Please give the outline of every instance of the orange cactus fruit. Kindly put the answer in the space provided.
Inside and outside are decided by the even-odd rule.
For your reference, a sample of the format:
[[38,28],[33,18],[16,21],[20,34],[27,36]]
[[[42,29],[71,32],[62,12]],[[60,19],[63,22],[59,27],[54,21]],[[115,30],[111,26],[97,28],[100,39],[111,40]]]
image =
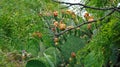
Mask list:
[[89,13],[87,11],[84,15],[85,18],[89,17]]
[[53,23],[55,27],[58,27],[59,25],[60,24],[56,21],[53,22]]
[[37,37],[42,38],[42,33],[38,32],[34,32],[32,35],[33,37]]
[[61,30],[65,30],[66,28],[66,24],[62,23],[60,23],[59,28]]
[[88,18],[88,22],[90,22],[94,21],[94,18],[95,17],[91,16]]
[[58,16],[58,11],[54,11],[53,13],[55,18],[56,17]]
[[75,58],[76,56],[75,52],[72,52],[71,55],[72,58]]
[[37,36],[40,38],[42,38],[42,34],[40,32],[36,32]]
[[89,29],[91,29],[91,24],[88,24],[87,27]]
[[54,42],[58,42],[59,40],[56,36],[54,39]]

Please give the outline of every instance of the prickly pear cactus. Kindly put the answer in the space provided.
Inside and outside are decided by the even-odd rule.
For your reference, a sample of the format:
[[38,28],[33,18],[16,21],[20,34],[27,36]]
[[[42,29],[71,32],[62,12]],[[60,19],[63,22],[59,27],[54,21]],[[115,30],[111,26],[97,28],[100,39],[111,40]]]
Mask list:
[[75,52],[76,54],[77,51],[85,46],[86,41],[82,39],[79,37],[77,37],[72,35],[68,37],[67,36],[67,41],[62,45],[60,46],[61,50],[61,54],[62,53],[64,58],[66,59],[64,60],[68,60],[71,55],[71,52]]

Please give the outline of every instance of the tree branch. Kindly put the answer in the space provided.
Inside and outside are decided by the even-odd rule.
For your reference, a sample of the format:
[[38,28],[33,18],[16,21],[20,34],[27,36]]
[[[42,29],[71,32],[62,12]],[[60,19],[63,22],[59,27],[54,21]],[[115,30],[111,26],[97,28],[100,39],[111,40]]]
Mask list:
[[120,9],[120,7],[109,7],[105,8],[95,7],[89,6],[79,3],[75,3],[63,2],[52,0],[57,3],[64,4],[75,5],[79,5],[85,7],[83,8],[88,8],[98,10],[109,10],[116,9],[116,10]]
[[111,12],[101,18],[97,20],[95,20],[88,22],[89,21],[85,22],[84,22],[73,28],[67,29],[63,31],[62,31],[59,33],[55,33],[55,36],[59,37],[61,35],[67,32],[68,31],[75,29],[84,25],[87,24],[94,22],[101,21],[107,17],[108,16],[109,16],[115,12],[115,10],[114,8]]

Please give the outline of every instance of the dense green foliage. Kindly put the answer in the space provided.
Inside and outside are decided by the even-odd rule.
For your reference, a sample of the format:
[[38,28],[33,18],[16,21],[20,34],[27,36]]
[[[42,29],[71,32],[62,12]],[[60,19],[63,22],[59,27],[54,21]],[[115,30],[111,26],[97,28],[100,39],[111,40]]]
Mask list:
[[[105,19],[91,24],[90,28],[88,28],[88,24],[85,24],[79,28],[76,28],[72,30],[70,30],[58,36],[54,35],[65,31],[60,29],[60,24],[65,24],[66,26],[65,30],[75,27],[83,22],[86,22],[85,17],[83,20],[83,17],[77,15],[73,12],[67,9],[59,9],[66,6],[62,5],[56,3],[51,0],[18,0],[20,1],[12,0],[1,0],[0,3],[0,67],[110,67],[115,67],[113,66],[119,67],[120,65],[120,60],[119,62],[120,56],[120,26],[120,15],[119,11],[115,11],[112,15],[105,17]],[[120,1],[118,0],[89,0],[91,1],[85,0],[86,5],[100,8],[116,6]],[[86,8],[86,11],[96,19],[98,19],[104,16],[110,12],[112,10],[96,10],[88,8]],[[57,21],[59,25],[59,27],[55,26],[53,22]],[[54,16],[54,11],[58,12],[58,16]],[[58,38],[57,41],[53,39]]]
[[[44,41],[44,45],[46,45],[46,47],[51,46],[51,41],[49,37],[46,33],[48,33],[44,28],[44,24],[46,23],[42,21],[44,21],[42,17],[39,16],[40,12],[43,12],[47,10],[47,12],[50,8],[52,10],[57,8],[58,7],[54,8],[53,9],[52,2],[53,1],[47,0],[43,1],[39,0],[34,0],[36,1],[32,0],[33,1],[27,0],[18,0],[20,1],[13,0],[7,1],[9,0],[1,0],[0,3],[1,7],[0,5],[0,52],[1,50],[0,55],[0,60],[1,58],[0,66],[5,65],[5,66],[9,66],[8,65],[11,67],[14,67],[8,64],[9,65],[5,64],[7,63],[6,58],[7,53],[15,51],[17,51],[17,53],[21,53],[23,51],[21,50],[26,50],[27,52],[32,54],[34,56],[38,56],[38,54],[40,50],[39,46],[40,44],[41,38],[35,37],[34,39],[33,34],[34,32],[38,32],[42,33],[42,37]],[[54,6],[57,6],[57,4],[54,4]],[[13,65],[12,62],[11,64]],[[50,5],[52,6],[49,6]]]
[[[120,30],[119,32],[120,25],[119,27],[120,21],[118,16],[120,15],[118,12],[115,12],[112,16],[106,17],[108,18],[102,21],[98,21],[97,24],[98,28],[93,30],[94,31],[96,31],[96,35],[93,35],[93,37],[89,44],[84,47],[84,49],[80,50],[79,49],[77,56],[79,57],[76,59],[79,59],[78,62],[79,63],[82,65],[84,65],[86,67],[92,67],[90,66],[96,67],[100,67],[104,66],[105,67],[112,66],[110,67],[117,66],[117,67],[120,66],[119,61],[119,57],[120,53],[119,49],[120,45],[119,47],[120,38],[119,36]],[[107,0],[109,1],[104,0],[102,3],[103,4],[98,4],[101,3],[102,0],[98,0],[100,1],[89,1],[91,2],[87,5],[92,5],[94,2],[94,6],[98,7],[102,7],[109,6],[107,7],[113,6],[111,5],[117,6],[117,3],[120,1],[115,0],[111,1]],[[90,10],[89,8],[88,12],[91,12],[94,16],[98,17],[98,18],[103,16],[104,15],[108,12],[110,11],[100,11]]]

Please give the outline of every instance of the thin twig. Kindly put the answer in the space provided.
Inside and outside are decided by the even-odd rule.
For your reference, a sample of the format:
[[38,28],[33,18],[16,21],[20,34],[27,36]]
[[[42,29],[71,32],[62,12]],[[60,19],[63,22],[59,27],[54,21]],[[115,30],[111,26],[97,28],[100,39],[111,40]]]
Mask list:
[[57,3],[64,4],[75,5],[79,5],[85,7],[83,8],[88,8],[98,10],[109,10],[116,9],[116,10],[120,9],[120,7],[108,7],[104,8],[96,7],[89,6],[79,3],[75,3],[63,2],[52,0]]

